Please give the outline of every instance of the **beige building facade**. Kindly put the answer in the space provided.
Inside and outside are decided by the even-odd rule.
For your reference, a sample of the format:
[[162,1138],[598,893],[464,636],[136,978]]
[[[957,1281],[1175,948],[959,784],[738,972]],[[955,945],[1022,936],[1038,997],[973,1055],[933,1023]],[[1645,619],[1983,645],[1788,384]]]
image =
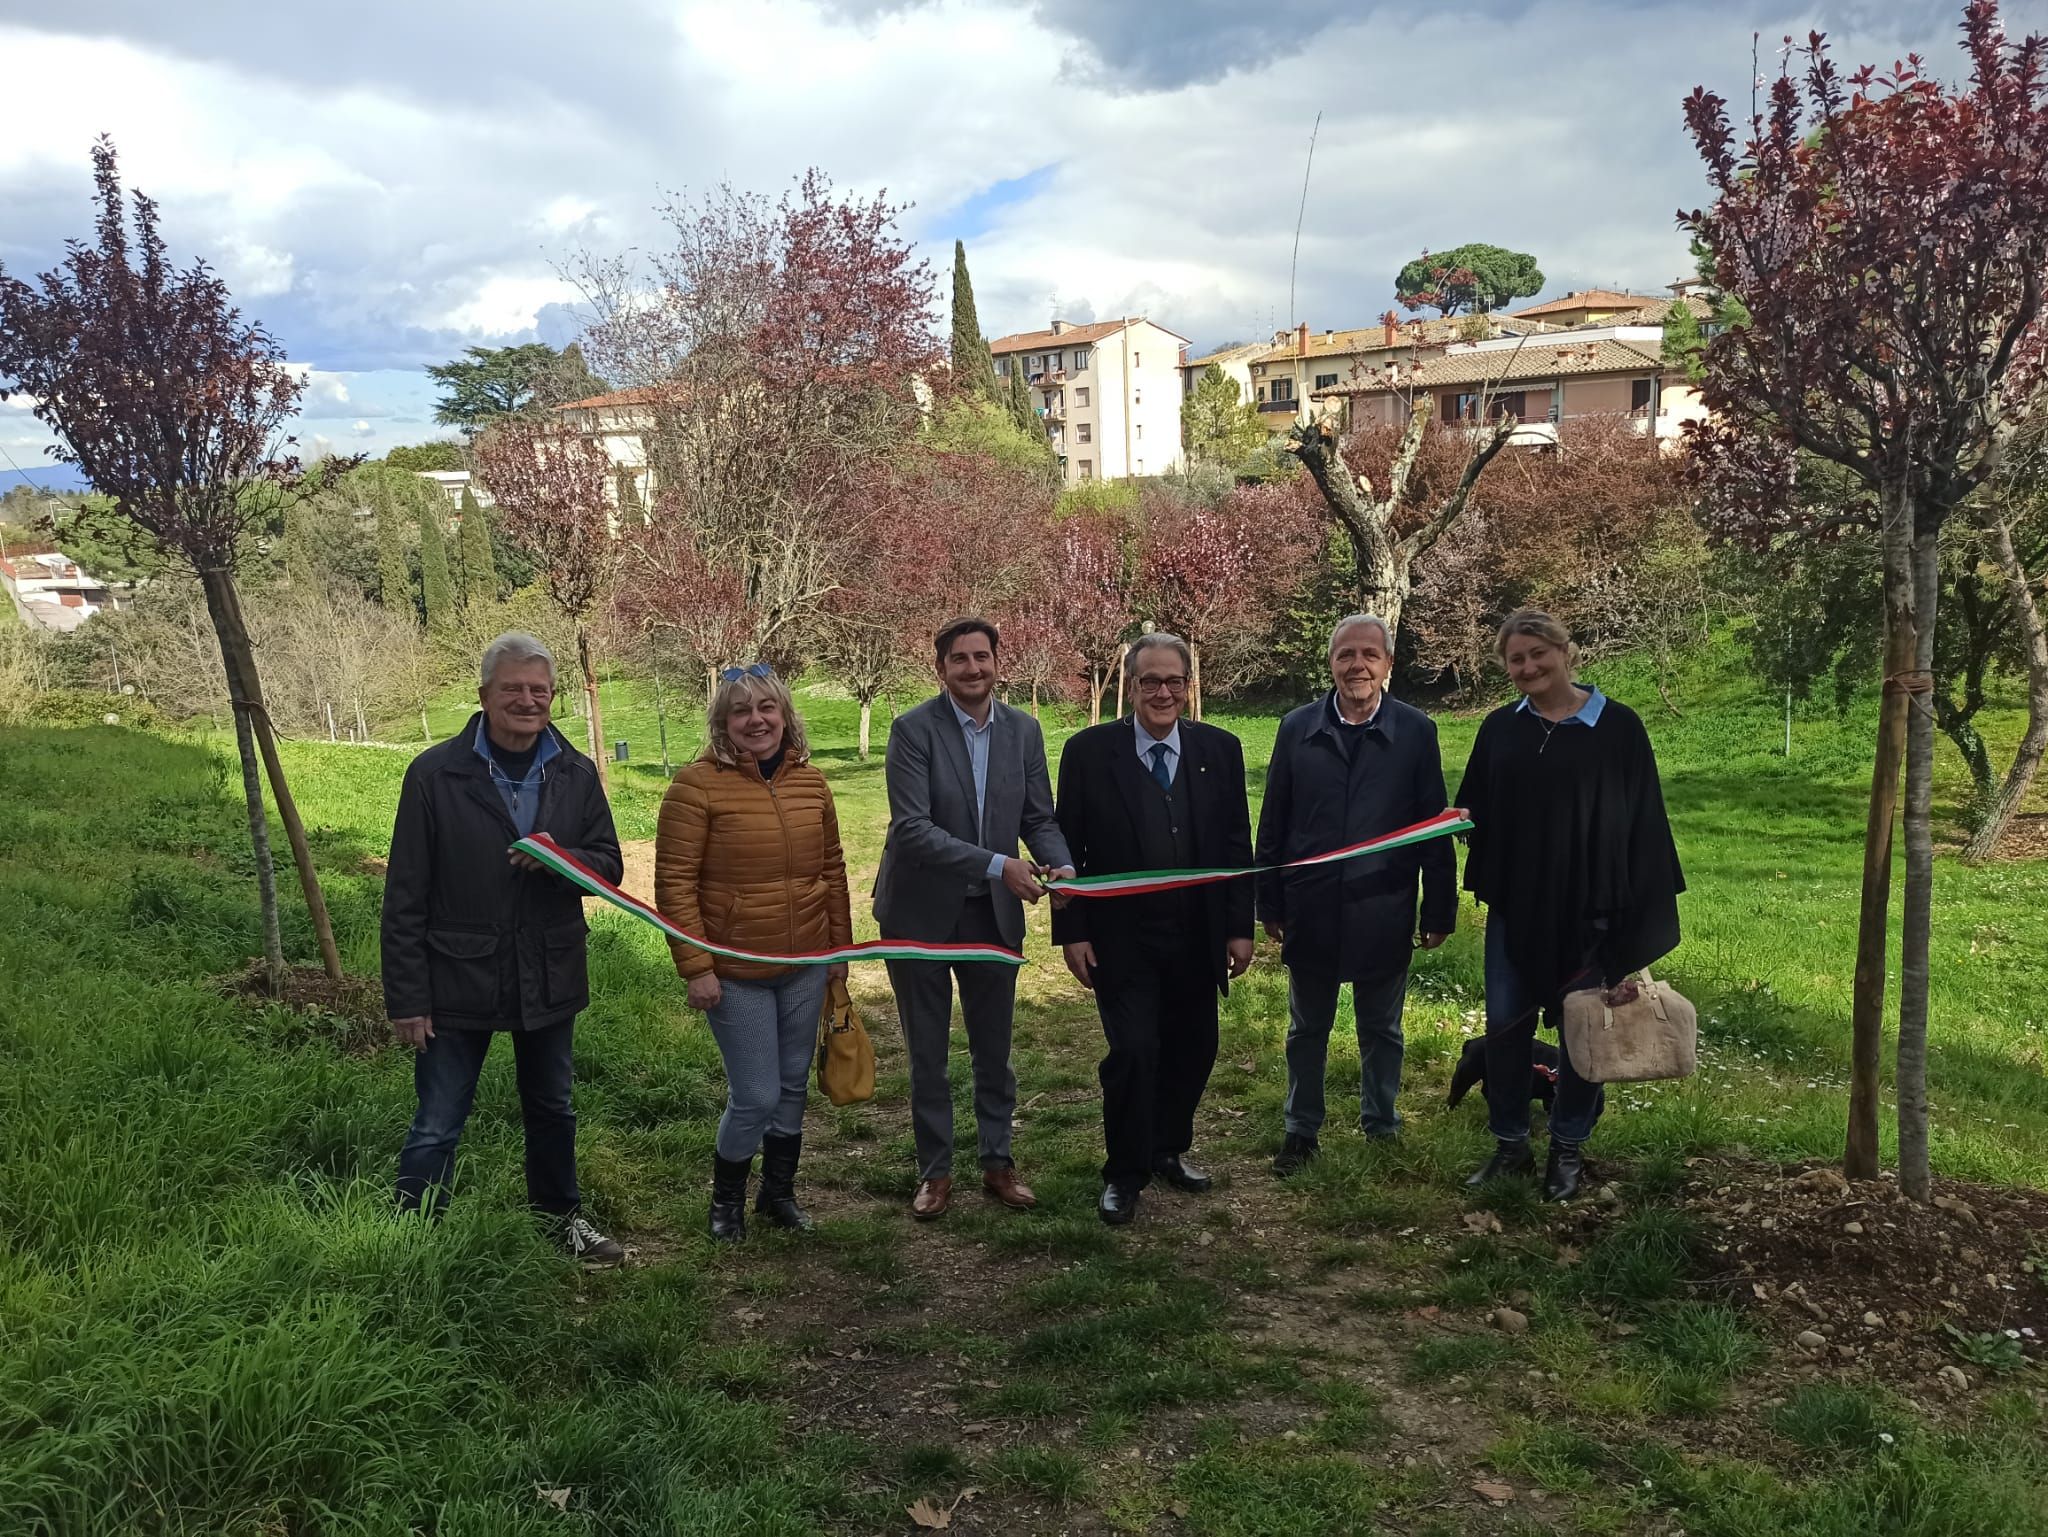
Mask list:
[[1511,415],[1519,424],[1510,443],[1540,448],[1557,442],[1559,422],[1584,416],[1628,420],[1636,431],[1674,450],[1685,422],[1706,416],[1697,392],[1682,372],[1662,361],[1660,328],[1643,326],[1583,329],[1557,337],[1501,339],[1455,346],[1434,357],[1406,365],[1394,364],[1352,386],[1321,392],[1318,404],[1346,411],[1350,424],[1406,425],[1417,396],[1428,396],[1439,421],[1476,426]]
[[1055,318],[1046,330],[994,338],[990,343],[999,375],[1006,381],[1021,369],[1067,484],[1165,473],[1181,465],[1180,405],[1183,385],[1181,366],[1187,339],[1141,316],[1081,325]]
[[1253,342],[1232,345],[1200,357],[1188,358],[1181,366],[1184,394],[1192,394],[1208,367],[1214,365],[1239,388],[1239,398],[1242,403],[1254,400],[1251,366],[1252,360],[1270,351],[1270,343]]
[[[1381,374],[1390,366],[1412,367],[1457,345],[1472,327],[1472,317],[1402,320],[1390,312],[1376,326],[1315,332],[1305,324],[1276,334],[1273,344],[1249,361],[1250,382],[1261,416],[1276,433],[1283,433],[1296,422],[1310,422],[1322,412],[1315,399],[1350,389]],[[1542,322],[1519,322],[1510,317],[1491,315],[1482,318],[1488,338],[1517,338],[1551,329]]]

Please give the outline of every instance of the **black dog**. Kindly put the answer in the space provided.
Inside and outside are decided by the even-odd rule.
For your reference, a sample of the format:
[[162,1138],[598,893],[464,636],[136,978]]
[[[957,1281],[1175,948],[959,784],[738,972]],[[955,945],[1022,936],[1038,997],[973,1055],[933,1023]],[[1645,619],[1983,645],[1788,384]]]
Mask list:
[[[1476,1084],[1483,1097],[1488,1097],[1485,1081],[1485,1037],[1478,1037],[1467,1041],[1462,1049],[1451,1083],[1448,1105],[1455,1108]],[[1543,1104],[1547,1112],[1552,1106],[1555,1098],[1559,1058],[1558,1048],[1539,1038],[1534,1041],[1534,1058],[1528,1097]]]

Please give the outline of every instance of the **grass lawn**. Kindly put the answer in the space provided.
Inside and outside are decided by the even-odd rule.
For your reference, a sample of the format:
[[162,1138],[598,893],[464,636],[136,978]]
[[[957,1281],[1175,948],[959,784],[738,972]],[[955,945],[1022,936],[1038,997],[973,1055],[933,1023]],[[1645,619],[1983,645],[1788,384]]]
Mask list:
[[[592,1213],[638,1250],[628,1270],[582,1277],[534,1238],[524,1216],[509,1055],[486,1068],[451,1219],[436,1230],[389,1220],[387,1184],[412,1101],[409,1062],[355,1022],[230,999],[214,983],[260,948],[229,742],[105,729],[0,731],[0,1427],[0,1532],[888,1533],[946,1512],[952,1531],[1204,1533],[2034,1533],[2048,1529],[2045,1346],[1990,1327],[2043,1313],[2048,1233],[1995,1304],[1966,1295],[1952,1315],[1876,1305],[1884,1326],[1730,1289],[1695,1198],[1712,1181],[1774,1201],[1778,1167],[1839,1152],[1869,712],[1800,714],[1785,758],[1781,704],[1757,697],[1725,654],[1705,654],[1673,688],[1678,718],[1627,664],[1592,674],[1651,726],[1691,888],[1671,977],[1702,1006],[1702,1073],[1688,1083],[1616,1090],[1592,1151],[1611,1193],[1559,1214],[1512,1189],[1469,1201],[1457,1179],[1487,1148],[1480,1107],[1440,1108],[1452,1058],[1480,1023],[1477,915],[1413,973],[1405,1141],[1368,1149],[1343,1124],[1356,1047],[1335,1042],[1325,1159],[1282,1189],[1263,1170],[1279,1137],[1285,981],[1270,952],[1230,997],[1198,1150],[1220,1179],[1212,1197],[1151,1196],[1136,1226],[1114,1234],[1095,1221],[1098,1025],[1034,922],[1018,1018],[1019,1159],[1042,1204],[1019,1216],[966,1195],[942,1224],[916,1228],[903,1061],[880,969],[855,980],[881,1059],[873,1103],[811,1109],[804,1189],[821,1231],[715,1251],[700,1234],[721,1073],[655,934],[608,910],[593,915],[593,1004],[578,1033],[582,1169]],[[1963,867],[1938,867],[1931,1069],[1938,1173],[2022,1192],[2048,1183],[2048,862]],[[380,864],[406,749],[289,746],[348,967],[374,976]],[[802,698],[820,760],[834,781],[858,890],[870,883],[887,818],[880,759],[858,760],[851,704],[814,689]],[[611,684],[606,734],[633,742],[612,783],[623,837],[648,840],[662,784],[650,691]],[[1217,715],[1263,763],[1278,717]],[[1453,786],[1477,717],[1442,721]],[[288,894],[287,951],[311,959],[311,932]],[[670,703],[671,755],[681,762],[701,735]],[[1946,756],[1942,804],[1959,801],[1960,765]],[[438,736],[463,718],[454,698],[429,718]],[[1966,1389],[1942,1391],[1935,1362],[1965,1371]],[[1853,1287],[1854,1257],[1821,1268]],[[2009,707],[1986,734],[2018,735]]]

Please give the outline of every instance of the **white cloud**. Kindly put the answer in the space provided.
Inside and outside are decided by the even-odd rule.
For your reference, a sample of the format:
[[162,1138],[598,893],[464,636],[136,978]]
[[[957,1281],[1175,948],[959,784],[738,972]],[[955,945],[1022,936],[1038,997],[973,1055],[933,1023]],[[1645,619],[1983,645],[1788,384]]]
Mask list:
[[279,252],[257,242],[239,240],[232,242],[221,258],[221,272],[231,291],[241,299],[262,298],[290,292],[293,281],[294,257],[288,252]]
[[353,423],[352,430],[357,437],[369,437],[373,435],[373,430],[368,420],[358,420]]
[[350,404],[350,389],[343,376],[307,368],[308,382],[301,400],[301,410],[308,415],[337,415]]
[[[1482,239],[1535,252],[1555,292],[1596,282],[1661,287],[1686,265],[1672,210],[1705,198],[1678,105],[1696,81],[1746,99],[1750,37],[1828,27],[1843,61],[1887,60],[1919,47],[1945,77],[1961,72],[1950,34],[1955,7],[1874,7],[1861,0],[1762,0],[1746,15],[1628,7],[1611,0],[1522,0],[1455,13],[1277,2],[1253,20],[1236,0],[1112,7],[1003,0],[620,0],[601,27],[568,26],[541,0],[360,1],[345,15],[243,0],[193,7],[89,0],[0,27],[10,93],[8,131],[0,137],[0,258],[15,272],[46,268],[89,222],[88,147],[98,131],[115,135],[128,184],[158,197],[174,253],[215,261],[247,312],[320,367],[310,380],[306,415],[347,426],[378,411],[342,381],[557,330],[576,296],[555,267],[578,248],[644,250],[663,236],[650,211],[662,193],[721,181],[777,193],[813,162],[846,187],[916,203],[908,221],[944,282],[955,234],[966,235],[985,327],[991,334],[1042,326],[1055,299],[1070,317],[1145,312],[1200,344],[1259,335],[1298,316],[1315,326],[1362,324],[1388,306],[1394,271],[1422,248]],[[1317,110],[1323,114],[1292,307],[1287,296],[1304,149]],[[1025,195],[961,222],[960,206],[1027,176]]]
[[443,328],[479,336],[501,336],[531,329],[541,309],[550,304],[572,302],[578,297],[575,287],[559,277],[500,273],[486,277],[467,299],[436,317]]

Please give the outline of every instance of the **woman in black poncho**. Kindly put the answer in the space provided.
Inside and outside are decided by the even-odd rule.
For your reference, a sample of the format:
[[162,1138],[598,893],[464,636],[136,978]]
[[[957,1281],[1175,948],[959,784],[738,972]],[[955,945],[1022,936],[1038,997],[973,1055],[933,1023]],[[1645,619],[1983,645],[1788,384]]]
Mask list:
[[[1546,1009],[1557,1023],[1564,993],[1583,987],[1604,987],[1618,1003],[1631,973],[1669,953],[1680,939],[1676,897],[1684,888],[1648,734],[1633,710],[1572,679],[1573,648],[1565,627],[1540,610],[1521,610],[1502,624],[1495,648],[1522,698],[1489,714],[1477,735],[1456,800],[1473,818],[1464,884],[1485,907],[1486,1074],[1490,1123],[1499,1148],[1467,1184],[1531,1172],[1529,1097],[1536,1015]],[[1560,1073],[1552,1112],[1544,1191],[1552,1200],[1570,1200],[1583,1178],[1583,1146],[1604,1107],[1604,1088],[1576,1076],[1560,1034]]]

